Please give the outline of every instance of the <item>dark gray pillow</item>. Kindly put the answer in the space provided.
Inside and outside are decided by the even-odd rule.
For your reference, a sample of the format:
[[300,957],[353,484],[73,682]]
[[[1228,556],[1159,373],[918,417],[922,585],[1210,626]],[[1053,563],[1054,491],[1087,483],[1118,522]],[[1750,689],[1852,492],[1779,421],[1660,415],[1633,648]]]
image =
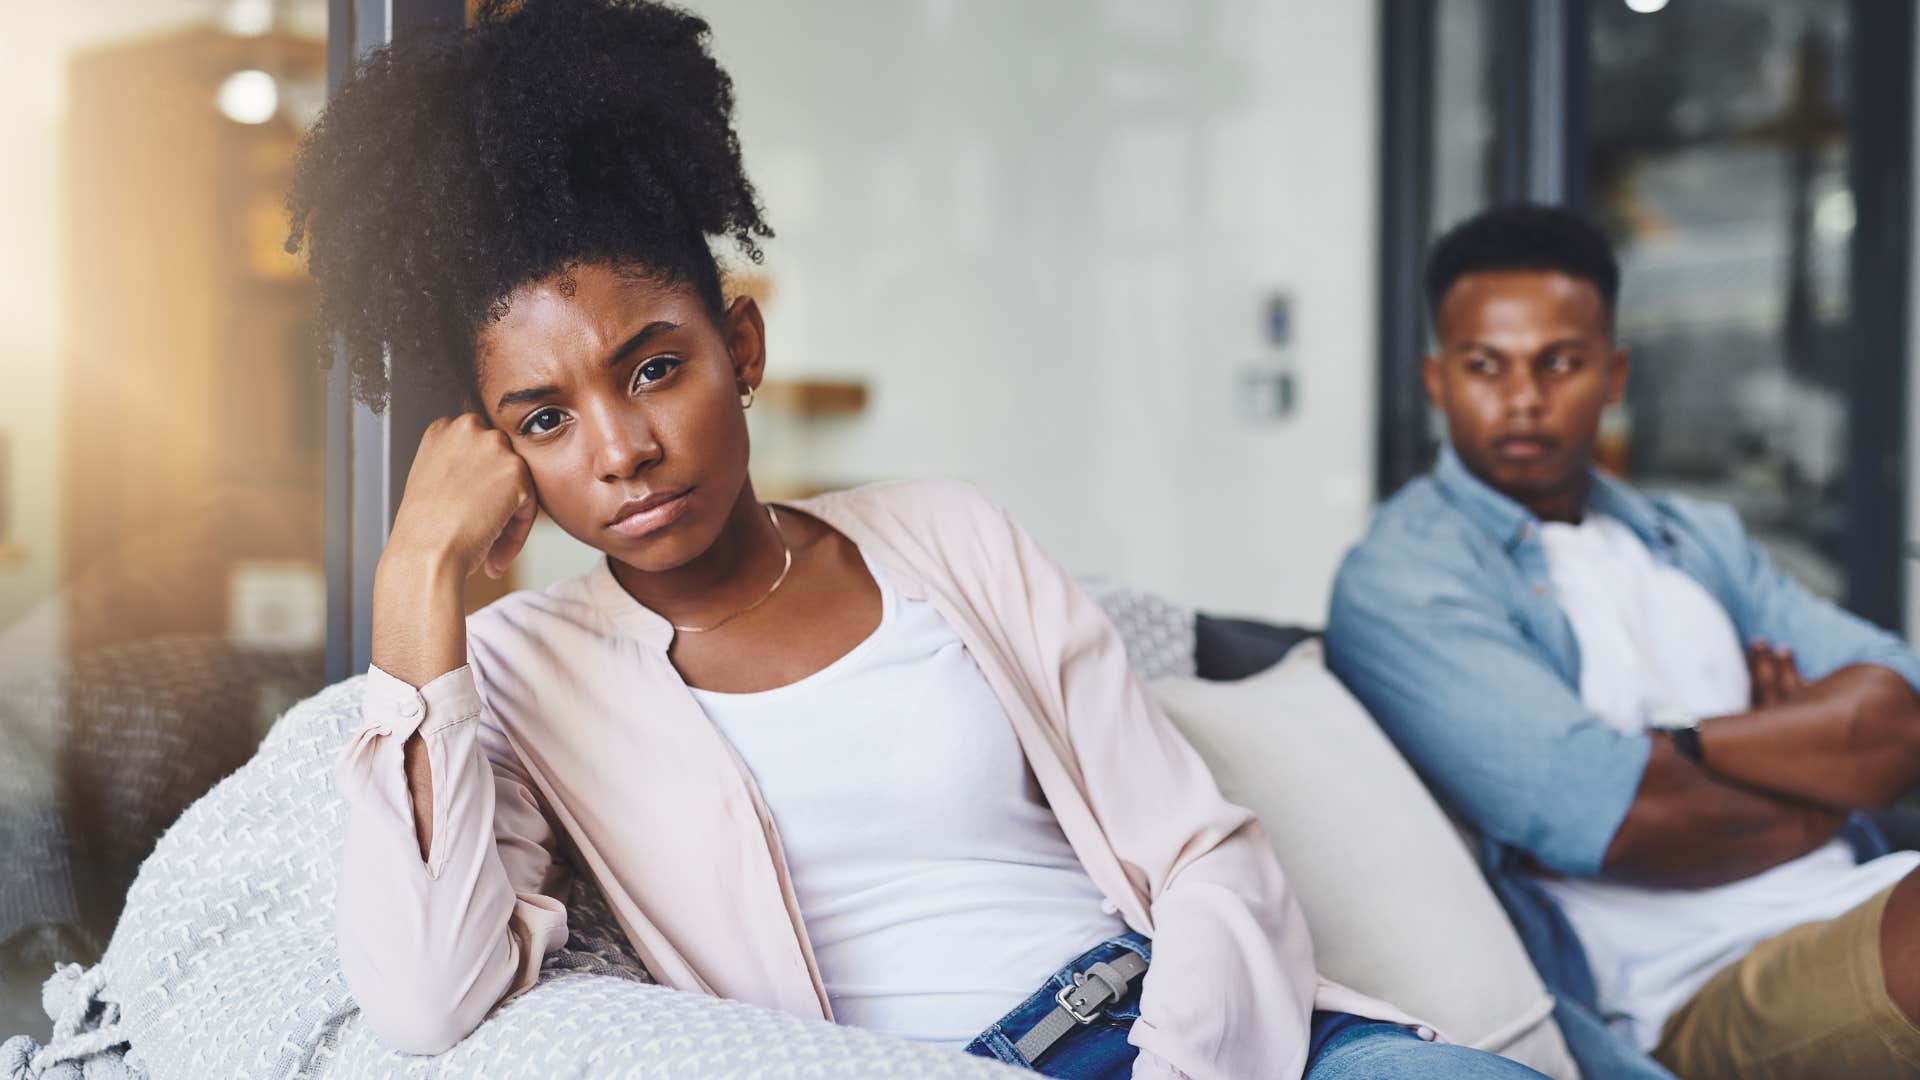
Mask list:
[[1216,681],[1229,681],[1248,677],[1279,663],[1296,644],[1319,637],[1319,631],[1301,627],[1277,625],[1250,619],[1209,615],[1201,612],[1195,619],[1195,672],[1200,679]]

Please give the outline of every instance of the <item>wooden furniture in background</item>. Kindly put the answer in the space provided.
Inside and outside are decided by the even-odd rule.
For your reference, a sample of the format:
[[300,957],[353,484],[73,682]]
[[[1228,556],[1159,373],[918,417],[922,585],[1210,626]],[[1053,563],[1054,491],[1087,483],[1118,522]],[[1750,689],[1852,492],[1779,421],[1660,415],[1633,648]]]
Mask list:
[[793,379],[768,378],[757,392],[756,406],[806,419],[842,418],[854,416],[864,411],[868,403],[868,387],[861,380],[808,378]]
[[277,32],[243,39],[207,28],[88,49],[71,61],[65,169],[62,544],[68,579],[70,655],[165,634],[223,634],[229,569],[243,560],[294,560],[322,565],[323,393],[312,333],[313,286],[296,260],[279,252],[275,226],[300,132],[284,110],[263,125],[236,124],[215,106],[220,83],[235,71],[259,68],[289,82],[324,78],[324,43]]

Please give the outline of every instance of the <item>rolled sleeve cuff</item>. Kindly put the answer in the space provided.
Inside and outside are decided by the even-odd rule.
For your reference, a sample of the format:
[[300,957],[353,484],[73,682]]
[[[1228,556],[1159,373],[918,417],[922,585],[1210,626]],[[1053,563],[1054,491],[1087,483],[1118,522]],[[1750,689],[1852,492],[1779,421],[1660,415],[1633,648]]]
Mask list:
[[1903,647],[1896,646],[1887,649],[1879,655],[1871,657],[1869,662],[1885,666],[1906,680],[1916,693],[1920,695],[1920,656]]
[[1525,845],[1542,864],[1564,873],[1590,877],[1600,873],[1607,850],[1636,797],[1651,753],[1651,736],[1621,734],[1595,721],[1573,727],[1557,750],[1548,778],[1551,786],[1533,802],[1537,808],[1531,840]]
[[417,731],[427,734],[479,716],[483,709],[471,667],[465,665],[447,672],[419,689],[375,666],[370,665],[362,711],[363,726],[383,734],[408,739]]

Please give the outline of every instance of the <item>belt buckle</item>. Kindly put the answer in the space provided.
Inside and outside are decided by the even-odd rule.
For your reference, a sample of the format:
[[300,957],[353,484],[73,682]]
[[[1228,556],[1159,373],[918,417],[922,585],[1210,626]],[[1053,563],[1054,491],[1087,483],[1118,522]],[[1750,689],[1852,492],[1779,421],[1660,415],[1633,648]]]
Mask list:
[[[1092,1007],[1093,1012],[1082,1014],[1069,999],[1069,995],[1086,984],[1089,980],[1084,973],[1074,973],[1074,985],[1061,988],[1055,995],[1055,1002],[1079,1025],[1088,1025],[1099,1019],[1104,1009],[1105,1002],[1096,1003]],[[1106,989],[1103,982],[1102,989]]]

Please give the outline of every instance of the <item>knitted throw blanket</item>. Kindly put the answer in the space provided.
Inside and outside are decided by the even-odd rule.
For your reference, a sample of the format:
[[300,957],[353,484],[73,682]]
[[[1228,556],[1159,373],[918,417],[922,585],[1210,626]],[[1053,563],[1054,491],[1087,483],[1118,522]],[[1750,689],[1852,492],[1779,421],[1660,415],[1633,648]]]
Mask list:
[[92,1080],[286,1076],[546,1078],[560,1076],[871,1078],[942,1080],[1017,1075],[984,1059],[651,984],[590,882],[577,879],[569,906],[571,942],[546,960],[539,985],[497,1010],[473,1034],[447,1053],[430,1058],[387,1052],[361,1022],[339,971],[332,926],[336,850],[344,825],[344,805],[331,786],[331,764],[358,725],[362,678],[330,687],[282,716],[251,761],[183,813],[141,868],[107,951],[94,968],[64,965],[47,982],[42,999],[55,1024],[48,1046],[21,1035],[0,1044],[0,1076],[8,1080]]

